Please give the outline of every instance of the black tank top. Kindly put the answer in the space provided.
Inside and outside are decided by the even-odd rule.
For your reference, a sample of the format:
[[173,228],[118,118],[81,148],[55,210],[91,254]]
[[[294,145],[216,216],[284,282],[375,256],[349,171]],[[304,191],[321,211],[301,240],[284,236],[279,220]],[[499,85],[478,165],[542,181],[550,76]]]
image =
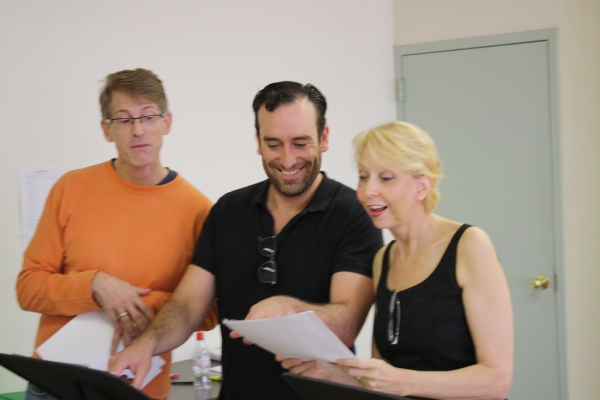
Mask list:
[[383,258],[381,274],[376,295],[377,313],[375,317],[373,337],[381,356],[395,367],[425,371],[448,371],[476,364],[474,344],[467,323],[462,300],[462,291],[456,280],[456,253],[458,242],[463,233],[470,225],[464,224],[455,233],[435,270],[422,282],[414,286],[398,292],[400,312],[400,324],[397,344],[391,344],[388,335],[388,325],[394,335],[397,322],[396,302],[394,299],[390,326],[390,301],[395,292],[389,290],[386,285],[389,267],[389,252],[393,242],[388,245]]

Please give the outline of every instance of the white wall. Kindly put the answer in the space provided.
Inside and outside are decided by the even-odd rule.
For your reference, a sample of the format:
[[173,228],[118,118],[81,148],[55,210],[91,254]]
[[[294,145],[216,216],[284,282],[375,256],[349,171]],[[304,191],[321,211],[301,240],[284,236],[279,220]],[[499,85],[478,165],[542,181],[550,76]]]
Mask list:
[[597,202],[600,197],[600,158],[598,154],[600,146],[600,3],[596,0],[457,0],[450,1],[430,0],[394,0],[395,26],[394,45],[422,43],[551,28],[558,28],[558,49],[560,129],[561,140],[560,147],[564,247],[565,297],[568,398],[574,400],[600,398],[600,381],[598,375],[600,363],[600,291],[597,284],[600,280],[600,212]]
[[[101,79],[107,74],[122,69],[142,67],[155,71],[164,82],[174,117],[173,131],[166,139],[163,154],[164,164],[178,171],[214,201],[227,191],[265,179],[255,148],[251,101],[257,90],[274,81],[289,80],[313,83],[323,91],[330,104],[328,119],[331,129],[331,150],[324,155],[324,169],[333,177],[351,186],[355,186],[356,176],[351,156],[351,138],[359,131],[395,117],[393,82],[393,13],[391,0],[309,0],[286,2],[276,0],[172,1],[118,0],[96,1],[57,0],[50,2],[31,0],[0,0],[0,188],[0,321],[0,352],[31,354],[38,316],[18,309],[13,286],[21,265],[17,181],[17,168],[59,165],[72,169],[99,163],[116,155],[112,145],[104,141],[99,125],[100,115],[97,97]],[[23,390],[23,382],[4,369],[0,369],[0,392]],[[358,348],[370,352],[369,338],[362,338]],[[187,357],[189,351],[184,351],[178,357]]]

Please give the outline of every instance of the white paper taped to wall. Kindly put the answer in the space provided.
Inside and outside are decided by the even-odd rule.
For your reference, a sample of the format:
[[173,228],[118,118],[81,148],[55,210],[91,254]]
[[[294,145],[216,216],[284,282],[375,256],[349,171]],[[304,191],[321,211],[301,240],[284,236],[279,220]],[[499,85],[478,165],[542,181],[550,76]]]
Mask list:
[[32,168],[18,168],[21,226],[21,246],[23,251],[26,249],[36,229],[40,217],[45,205],[46,199],[50,190],[56,182],[65,172],[65,168],[61,166],[53,166],[55,167]]

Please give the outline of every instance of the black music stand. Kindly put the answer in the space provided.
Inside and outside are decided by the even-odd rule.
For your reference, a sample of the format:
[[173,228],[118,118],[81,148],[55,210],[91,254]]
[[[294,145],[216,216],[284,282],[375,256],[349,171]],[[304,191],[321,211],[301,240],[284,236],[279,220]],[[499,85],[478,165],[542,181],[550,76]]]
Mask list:
[[321,400],[325,399],[330,400],[384,400],[393,399],[397,400],[404,399],[408,400],[412,397],[402,397],[373,391],[362,388],[326,381],[289,373],[285,372],[282,376],[293,388],[307,400]]
[[120,378],[103,371],[96,370],[81,366],[38,359],[17,355],[0,354],[0,364],[6,368],[56,397],[63,400],[150,400],[150,398]]

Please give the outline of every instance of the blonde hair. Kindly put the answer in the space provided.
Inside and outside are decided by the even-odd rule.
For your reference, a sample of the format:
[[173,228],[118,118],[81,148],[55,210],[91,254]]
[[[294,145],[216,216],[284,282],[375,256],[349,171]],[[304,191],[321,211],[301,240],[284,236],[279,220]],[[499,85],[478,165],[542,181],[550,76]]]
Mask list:
[[393,121],[381,125],[359,134],[354,138],[355,158],[357,163],[365,152],[383,166],[390,166],[411,174],[416,177],[426,176],[432,181],[431,191],[423,201],[426,210],[433,211],[438,203],[440,195],[438,187],[438,181],[442,174],[441,162],[435,144],[429,135],[413,124],[397,121]]

